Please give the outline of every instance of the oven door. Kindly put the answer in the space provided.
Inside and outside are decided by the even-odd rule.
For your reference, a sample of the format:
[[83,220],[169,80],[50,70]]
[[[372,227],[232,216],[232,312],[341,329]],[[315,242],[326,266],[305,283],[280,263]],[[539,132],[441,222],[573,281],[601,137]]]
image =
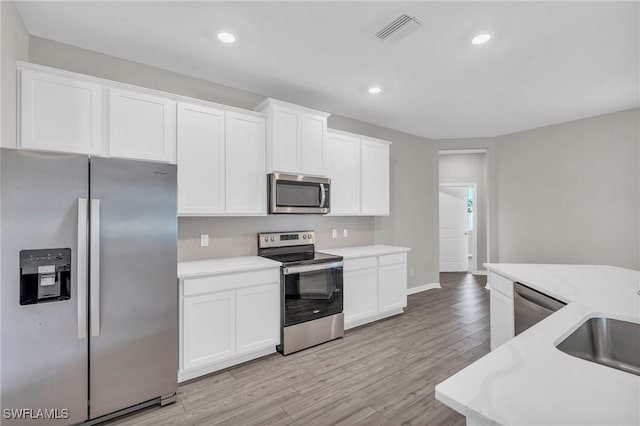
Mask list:
[[330,212],[330,179],[321,177],[316,177],[300,175],[293,175],[278,173],[273,173],[269,175],[269,212],[273,214],[326,214]]
[[287,267],[283,267],[283,326],[288,326],[343,312],[343,261]]

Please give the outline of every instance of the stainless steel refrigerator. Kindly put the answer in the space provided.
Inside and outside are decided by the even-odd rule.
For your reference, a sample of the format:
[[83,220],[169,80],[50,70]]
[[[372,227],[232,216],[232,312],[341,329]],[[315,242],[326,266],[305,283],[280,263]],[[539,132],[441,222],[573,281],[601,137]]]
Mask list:
[[2,424],[72,424],[94,420],[136,406],[174,402],[177,385],[177,258],[176,167],[172,165],[65,154],[43,153],[2,149],[1,162],[1,376]]

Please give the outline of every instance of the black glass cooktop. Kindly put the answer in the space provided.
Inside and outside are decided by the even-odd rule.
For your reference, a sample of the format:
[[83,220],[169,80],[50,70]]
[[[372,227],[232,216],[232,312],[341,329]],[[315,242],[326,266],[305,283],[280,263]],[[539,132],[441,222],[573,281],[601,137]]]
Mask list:
[[307,264],[320,263],[341,260],[343,257],[314,251],[315,252],[302,252],[269,254],[265,253],[261,254],[261,256],[289,265],[294,264]]

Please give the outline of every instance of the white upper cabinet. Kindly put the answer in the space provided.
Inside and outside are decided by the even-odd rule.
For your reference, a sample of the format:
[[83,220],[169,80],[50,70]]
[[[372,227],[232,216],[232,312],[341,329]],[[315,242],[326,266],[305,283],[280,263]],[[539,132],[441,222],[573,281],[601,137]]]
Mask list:
[[361,204],[362,215],[389,215],[389,151],[390,143],[382,141],[366,139],[362,141],[361,148],[362,163],[361,178],[362,193]]
[[331,129],[328,133],[324,151],[325,165],[325,175],[331,179],[331,215],[338,215],[349,216],[358,215],[381,216],[389,214],[389,149],[391,142]]
[[175,133],[174,129],[175,103],[171,99],[142,92],[120,89],[109,89],[109,110],[108,141],[109,156],[115,157],[165,162],[174,162]]
[[258,111],[266,113],[268,118],[267,145],[267,172],[271,171],[316,175],[324,175],[324,148],[327,132],[327,118],[330,114],[271,99],[267,99],[255,108]]
[[226,214],[231,215],[266,215],[267,211],[265,158],[266,142],[266,122],[264,118],[241,113],[227,111],[226,116],[226,159],[225,163],[226,167]]
[[266,130],[266,120],[252,113],[247,114],[190,103],[178,103],[177,126],[178,130],[177,147],[179,216],[244,215],[258,216],[267,214],[266,199],[265,144]]
[[302,129],[301,134],[301,141],[299,146],[300,152],[300,171],[305,174],[320,175],[324,175],[324,144],[326,143],[327,127],[327,117],[303,112],[302,115],[301,125]]
[[280,107],[275,107],[270,117],[272,136],[269,143],[271,154],[271,171],[278,171],[299,172],[298,148],[301,130],[301,117],[298,111]]
[[178,138],[177,142],[178,158],[178,214],[183,215],[195,215],[222,214],[225,210],[225,114],[224,110],[183,103],[179,103],[177,108],[178,124]]
[[103,151],[102,135],[103,131],[102,117],[103,109],[103,90],[100,85],[67,76],[25,69],[20,72],[20,138],[18,146],[21,148],[74,153],[101,155]]
[[353,136],[329,131],[325,144],[324,156],[325,162],[325,175],[331,179],[331,215],[359,215],[361,198],[360,193],[361,166],[360,149],[361,140]]

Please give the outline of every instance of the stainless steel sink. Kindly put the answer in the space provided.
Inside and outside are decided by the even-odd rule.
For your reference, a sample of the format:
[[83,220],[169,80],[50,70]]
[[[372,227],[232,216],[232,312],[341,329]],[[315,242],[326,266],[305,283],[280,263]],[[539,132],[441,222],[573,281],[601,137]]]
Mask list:
[[600,317],[590,319],[582,324],[570,335],[557,345],[558,349],[570,355],[589,361],[614,368],[640,376],[640,324]]

